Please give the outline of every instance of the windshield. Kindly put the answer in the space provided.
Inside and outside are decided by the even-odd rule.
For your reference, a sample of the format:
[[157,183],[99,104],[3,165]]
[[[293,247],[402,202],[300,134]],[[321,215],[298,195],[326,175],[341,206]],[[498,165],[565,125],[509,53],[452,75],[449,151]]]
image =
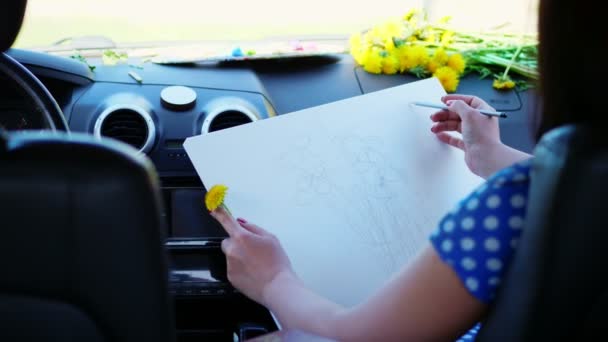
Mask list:
[[24,25],[14,47],[31,48],[59,45],[79,37],[97,37],[99,43],[109,41],[115,43],[172,42],[218,40],[222,41],[257,40],[278,37],[293,39],[320,38],[346,39],[353,33],[394,17],[400,17],[411,8],[424,8],[432,21],[448,15],[451,19],[451,25],[458,28],[473,30],[485,30],[500,27],[506,31],[536,33],[537,0],[459,0],[382,0],[374,2],[363,2],[340,0],[314,0],[300,1],[278,0],[241,0],[219,1],[183,0],[160,1],[140,0],[29,0]]

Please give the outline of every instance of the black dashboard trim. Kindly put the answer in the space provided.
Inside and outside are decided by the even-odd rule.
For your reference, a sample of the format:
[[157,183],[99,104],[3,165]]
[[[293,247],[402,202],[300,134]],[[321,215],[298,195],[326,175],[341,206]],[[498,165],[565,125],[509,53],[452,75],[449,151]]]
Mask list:
[[83,63],[72,59],[35,51],[19,49],[9,49],[6,53],[26,66],[34,73],[41,76],[51,77],[57,79],[70,82],[79,85],[84,85],[95,81],[95,77],[92,71]]
[[[273,103],[269,97],[263,89],[261,91],[239,90],[235,90],[240,93],[245,93],[255,95],[261,95],[264,99],[267,105],[269,105],[268,112],[268,117],[277,116],[277,111]],[[155,83],[149,83],[139,84],[136,82],[127,82],[105,81],[96,81],[95,84],[111,84],[130,85],[153,86],[159,86],[163,87],[170,86],[173,84]],[[195,86],[188,86],[189,88],[201,90],[223,91],[227,91],[231,92],[235,89],[223,88],[205,87]],[[77,100],[73,101],[77,103]]]

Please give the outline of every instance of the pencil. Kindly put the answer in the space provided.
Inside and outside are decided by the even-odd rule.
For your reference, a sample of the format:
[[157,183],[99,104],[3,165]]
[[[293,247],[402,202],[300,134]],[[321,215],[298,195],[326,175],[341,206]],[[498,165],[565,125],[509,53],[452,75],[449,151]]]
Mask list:
[[[448,110],[447,106],[441,103],[440,104],[427,102],[419,101],[417,102],[413,102],[414,105],[439,109]],[[502,112],[490,111],[481,109],[477,109],[480,113],[490,117],[507,118],[506,114]]]

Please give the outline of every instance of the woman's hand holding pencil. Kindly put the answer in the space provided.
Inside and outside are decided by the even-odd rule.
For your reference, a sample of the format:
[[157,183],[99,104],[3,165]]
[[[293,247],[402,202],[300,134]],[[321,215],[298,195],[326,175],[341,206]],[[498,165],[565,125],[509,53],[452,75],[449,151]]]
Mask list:
[[[482,115],[482,111],[489,113],[496,111],[492,107],[478,97],[465,95],[445,95],[441,100],[445,105],[441,110],[431,115],[431,120],[435,123],[430,130],[436,135],[440,141],[463,150],[465,154],[465,161],[472,172],[483,178],[487,178],[499,170],[514,163],[531,157],[530,155],[507,146],[501,142],[498,121],[498,117]],[[453,135],[453,131],[461,134]]]
[[[495,112],[493,108],[484,101],[477,97],[465,95],[445,95],[441,100],[446,108],[431,115],[431,120],[435,123],[430,130],[436,135],[440,141],[458,148],[465,152],[465,161],[472,172],[484,178],[488,177],[494,169],[488,159],[495,154],[495,149],[500,149],[503,145],[500,139],[499,127],[497,118],[484,116],[480,112],[481,110]],[[453,132],[461,133],[461,136],[450,134]]]

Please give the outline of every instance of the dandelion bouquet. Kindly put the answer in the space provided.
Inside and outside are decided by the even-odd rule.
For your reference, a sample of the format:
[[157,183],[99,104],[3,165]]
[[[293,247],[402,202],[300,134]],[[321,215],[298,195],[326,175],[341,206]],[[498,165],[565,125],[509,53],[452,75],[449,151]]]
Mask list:
[[[361,33],[353,34],[350,39],[350,52],[356,62],[368,72],[378,74],[387,74],[408,73],[420,78],[437,77],[447,92],[456,92],[461,76],[475,71],[481,78],[494,77],[493,87],[497,89],[525,88],[531,86],[533,80],[537,79],[537,39],[530,36],[496,33],[481,33],[475,34],[451,30],[448,26],[450,18],[446,17],[433,24],[428,21],[426,12],[414,8],[401,18],[390,20],[375,26]],[[517,73],[524,80],[513,81],[508,72]]]

